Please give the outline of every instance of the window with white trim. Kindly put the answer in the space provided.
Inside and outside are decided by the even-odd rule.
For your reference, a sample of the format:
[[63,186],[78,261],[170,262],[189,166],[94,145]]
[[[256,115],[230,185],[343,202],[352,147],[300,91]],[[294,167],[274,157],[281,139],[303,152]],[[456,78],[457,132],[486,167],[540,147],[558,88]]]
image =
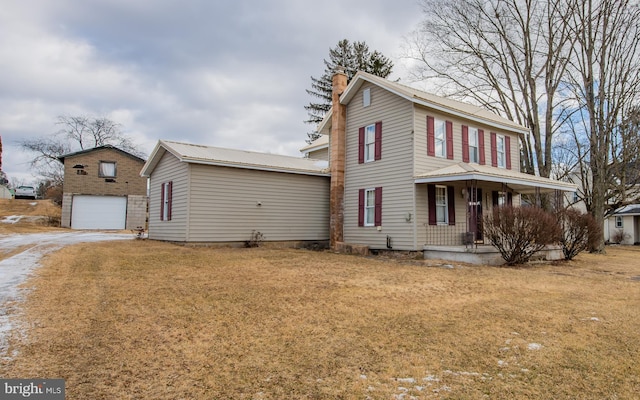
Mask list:
[[443,186],[436,185],[435,190],[436,219],[437,224],[448,224],[448,210],[447,187]]
[[375,124],[365,126],[365,130],[364,157],[365,162],[375,161]]
[[367,107],[370,106],[371,102],[371,98],[370,89],[368,88],[364,90],[363,91],[363,107]]
[[435,151],[435,155],[438,157],[443,157],[443,158],[447,156],[446,139],[446,125],[445,121],[436,119],[434,122],[434,129]]
[[615,224],[616,228],[623,228],[623,220],[622,216],[616,216],[615,219]]
[[468,138],[469,158],[469,162],[475,163],[479,163],[479,157],[478,136],[478,132],[477,128],[473,128],[469,127],[468,130]]
[[505,168],[506,164],[505,159],[506,161],[505,154],[505,137],[501,135],[497,135],[496,138],[496,148],[497,162],[497,166],[501,168]]
[[100,161],[99,166],[99,177],[110,178],[115,178],[116,176],[116,162],[106,161]]
[[375,189],[365,189],[365,199],[364,222],[364,226],[375,226]]

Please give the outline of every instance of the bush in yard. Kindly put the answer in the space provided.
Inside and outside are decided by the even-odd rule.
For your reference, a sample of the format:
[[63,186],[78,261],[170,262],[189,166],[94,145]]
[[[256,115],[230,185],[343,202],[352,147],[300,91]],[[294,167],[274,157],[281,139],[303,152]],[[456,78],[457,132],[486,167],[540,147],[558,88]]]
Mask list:
[[513,265],[526,263],[537,252],[543,249],[546,245],[560,242],[561,229],[554,216],[537,207],[517,207],[505,206],[503,207],[495,207],[492,213],[485,218],[484,225],[485,236],[500,252],[507,265]]
[[590,248],[598,239],[602,234],[602,228],[596,222],[592,215],[573,209],[567,209],[558,213],[558,221],[560,221],[562,228],[562,232],[560,241],[565,259],[566,260],[571,260],[581,252]]
[[611,235],[611,242],[616,243],[614,244],[619,244],[621,243],[630,237],[629,235],[625,233],[623,229],[616,229]]

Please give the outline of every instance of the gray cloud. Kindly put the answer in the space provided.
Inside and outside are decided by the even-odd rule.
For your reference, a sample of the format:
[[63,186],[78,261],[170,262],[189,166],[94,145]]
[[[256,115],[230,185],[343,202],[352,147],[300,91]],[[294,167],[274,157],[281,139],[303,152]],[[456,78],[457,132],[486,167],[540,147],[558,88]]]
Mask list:
[[396,76],[401,70],[398,46],[421,18],[416,0],[329,1],[321,2],[286,0],[252,1],[92,0],[6,0],[0,10],[0,133],[4,143],[3,169],[8,175],[29,180],[28,162],[30,155],[23,153],[14,143],[21,138],[38,137],[56,132],[55,116],[85,114],[107,116],[122,124],[125,131],[148,153],[160,138],[219,146],[297,155],[312,127],[303,123],[307,116],[303,107],[311,100],[304,90],[310,86],[310,76],[320,76],[324,68],[322,61],[339,39],[362,40],[396,61]]

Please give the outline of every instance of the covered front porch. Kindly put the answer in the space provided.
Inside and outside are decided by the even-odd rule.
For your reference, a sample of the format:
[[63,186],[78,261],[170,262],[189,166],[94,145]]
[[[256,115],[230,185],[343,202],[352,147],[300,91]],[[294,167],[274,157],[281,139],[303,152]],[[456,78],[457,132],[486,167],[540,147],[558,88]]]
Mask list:
[[[423,241],[423,251],[425,258],[495,265],[503,262],[500,254],[488,241],[484,236],[483,227],[484,216],[490,214],[494,208],[506,205],[518,206],[531,203],[540,205],[544,195],[548,195],[558,208],[562,206],[563,192],[575,192],[575,185],[494,167],[463,163],[459,163],[415,177],[417,199],[426,198],[427,221],[423,225],[424,232],[419,236]],[[551,259],[563,258],[559,248],[550,248],[540,254],[538,258]],[[523,201],[523,195],[527,195],[527,201]],[[425,203],[418,201],[418,206]]]

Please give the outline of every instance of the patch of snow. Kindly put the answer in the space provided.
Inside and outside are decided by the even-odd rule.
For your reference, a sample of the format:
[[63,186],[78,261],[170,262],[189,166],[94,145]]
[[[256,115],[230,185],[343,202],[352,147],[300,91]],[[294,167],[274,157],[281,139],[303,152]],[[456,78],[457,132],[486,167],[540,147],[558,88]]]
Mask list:
[[39,262],[42,257],[67,245],[85,242],[93,242],[113,240],[131,240],[134,236],[127,234],[118,234],[99,232],[55,232],[49,233],[0,235],[0,251],[8,252],[21,247],[28,247],[26,250],[0,261],[0,313],[1,317],[0,322],[0,353],[4,353],[6,343],[6,336],[13,327],[8,314],[9,303],[21,300],[21,293],[23,289],[19,289],[19,285],[26,281],[29,276],[36,268],[40,266]]
[[505,361],[501,360],[498,360],[497,365],[498,363],[498,366],[502,367],[508,365]]
[[5,223],[14,224],[20,221],[23,217],[24,216],[7,216],[0,220],[0,222]]
[[439,378],[433,375],[429,375],[424,378],[423,377],[423,381],[428,382],[439,382],[440,380]]
[[423,386],[414,386],[414,389],[418,391],[422,391],[426,388]]
[[414,383],[417,381],[413,378],[396,378],[396,381],[404,383]]
[[367,378],[367,376],[363,374],[361,376],[360,374],[360,379],[366,380]]
[[28,205],[35,206],[39,203],[35,202],[31,202],[32,203],[28,203],[30,204]]
[[593,321],[599,322],[600,320],[599,318],[595,317],[591,317],[590,320]]
[[542,345],[537,343],[529,343],[527,347],[530,350],[540,350],[542,347]]

